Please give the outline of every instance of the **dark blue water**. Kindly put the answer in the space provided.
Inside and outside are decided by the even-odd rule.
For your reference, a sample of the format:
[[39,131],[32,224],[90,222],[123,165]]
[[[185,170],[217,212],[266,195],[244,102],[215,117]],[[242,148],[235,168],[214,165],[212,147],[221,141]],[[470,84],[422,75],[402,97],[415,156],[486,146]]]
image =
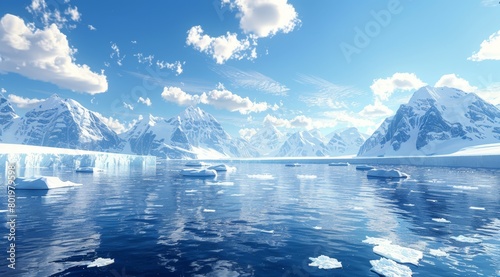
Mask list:
[[[390,239],[394,244],[422,251],[423,257],[418,266],[408,264],[415,276],[500,276],[500,170],[398,167],[412,177],[400,182],[366,178],[366,172],[356,171],[354,167],[332,167],[325,164],[309,164],[294,168],[277,163],[231,163],[238,171],[219,175],[216,180],[180,177],[178,172],[183,166],[183,162],[169,162],[149,171],[130,169],[91,174],[81,174],[68,170],[40,169],[40,173],[84,184],[79,187],[46,191],[17,191],[16,205],[16,271],[7,268],[7,226],[1,229],[0,276],[379,276],[370,270],[370,261],[381,258],[373,252],[373,245],[362,242],[367,236]],[[325,255],[341,261],[343,268],[327,270],[309,266],[309,258]],[[88,263],[98,258],[113,258],[115,263],[99,268],[87,268]],[[461,236],[474,238],[477,242],[465,242],[452,239]],[[0,197],[0,210],[7,209],[7,196]],[[448,256],[435,256],[429,252],[439,250]],[[7,212],[1,211],[0,218],[7,220]]]

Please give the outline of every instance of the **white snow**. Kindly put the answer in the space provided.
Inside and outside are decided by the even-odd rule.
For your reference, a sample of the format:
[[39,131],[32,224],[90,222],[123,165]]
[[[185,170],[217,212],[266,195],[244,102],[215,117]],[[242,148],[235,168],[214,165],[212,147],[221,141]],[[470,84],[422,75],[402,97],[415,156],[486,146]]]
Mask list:
[[450,223],[450,221],[446,219],[442,218],[432,218],[433,221],[443,223]]
[[299,175],[301,174],[297,175],[297,178],[300,179],[316,179],[317,177],[317,175]]
[[320,269],[331,269],[342,268],[342,264],[337,259],[328,257],[329,256],[321,255],[316,258],[310,257],[309,259],[313,262],[309,263],[309,266],[315,266],[319,268]]
[[393,169],[388,170],[382,169],[372,169],[367,172],[367,176],[369,177],[380,178],[406,178],[409,176],[408,175],[397,170]]
[[20,178],[16,178],[15,181],[16,185],[16,189],[33,190],[45,190],[58,188],[80,186],[83,184],[74,183],[70,181],[63,181],[57,177],[47,176],[39,176],[41,177]]
[[451,239],[453,239],[460,242],[469,243],[479,243],[483,241],[480,239],[475,238],[471,237],[464,236],[462,235],[457,236],[459,237],[451,236]]
[[410,264],[418,265],[419,260],[423,258],[423,254],[421,251],[397,245],[391,244],[382,244],[376,245],[373,249],[374,253],[379,255],[393,260],[400,263],[412,263]]
[[390,244],[393,242],[390,240],[382,238],[378,238],[366,236],[366,239],[361,242],[363,242],[368,244],[377,245],[386,244]]
[[405,265],[401,265],[391,260],[384,258],[382,258],[378,260],[370,260],[370,264],[372,265],[372,270],[377,273],[383,276],[388,277],[410,277],[412,276],[412,272],[410,268],[409,267]]
[[109,265],[114,263],[114,259],[104,258],[97,258],[97,259],[93,261],[87,266],[88,268],[93,267],[101,267]]
[[446,257],[450,255],[446,252],[440,249],[430,249],[429,252],[431,255],[438,257]]
[[274,179],[273,175],[269,174],[250,174],[252,175],[247,175],[248,178],[253,179],[267,180],[271,180]]

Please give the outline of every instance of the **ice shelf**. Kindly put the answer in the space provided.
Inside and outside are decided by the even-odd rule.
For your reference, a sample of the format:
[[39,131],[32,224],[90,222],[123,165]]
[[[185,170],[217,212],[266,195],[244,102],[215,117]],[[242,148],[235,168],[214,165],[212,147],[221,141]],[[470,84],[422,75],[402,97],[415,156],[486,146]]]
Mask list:
[[128,166],[156,167],[156,156],[143,156],[91,151],[36,146],[13,144],[8,144],[0,143],[0,167],[8,163],[10,164],[14,163],[17,167],[32,168],[61,167],[68,167],[72,168],[85,167],[92,167],[105,169],[117,167]]

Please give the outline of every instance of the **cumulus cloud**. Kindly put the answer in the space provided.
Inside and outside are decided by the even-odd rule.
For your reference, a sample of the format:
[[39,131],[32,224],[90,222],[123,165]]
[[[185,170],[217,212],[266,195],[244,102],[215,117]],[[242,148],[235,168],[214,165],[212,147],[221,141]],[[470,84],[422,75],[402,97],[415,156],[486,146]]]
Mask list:
[[243,128],[245,129],[240,129],[239,132],[240,137],[241,137],[246,140],[248,140],[254,135],[257,133],[257,130],[253,128]]
[[292,31],[300,22],[298,15],[294,7],[285,0],[222,0],[223,3],[231,5],[230,7],[239,10],[237,16],[240,20],[240,27],[245,33],[254,35],[258,37],[266,37],[274,35],[279,32],[287,33]]
[[364,107],[359,113],[360,116],[367,118],[374,118],[387,117],[395,113],[392,110],[386,106],[382,104],[380,100],[376,99],[374,104],[370,104]]
[[[480,48],[478,52],[475,53],[470,57],[467,59],[473,61],[496,60],[500,60],[500,30],[495,33],[491,34],[489,38],[485,40],[480,44]],[[499,5],[496,3],[495,1],[495,5]]]
[[215,59],[218,64],[222,64],[231,59],[241,59],[245,58],[252,59],[254,58],[251,52],[252,50],[252,44],[256,44],[255,40],[251,45],[250,38],[240,39],[237,38],[237,34],[228,32],[224,35],[217,37],[211,37],[205,34],[201,26],[194,26],[188,31],[188,35],[186,40],[186,44],[192,46],[199,51],[210,55]]
[[10,94],[6,97],[8,98],[9,102],[15,105],[19,108],[29,108],[33,106],[46,100],[46,99],[27,98],[15,95],[16,94]]
[[[119,121],[118,119],[111,117],[106,117],[101,114],[97,112],[94,112],[99,119],[111,129],[118,134],[123,133],[128,130],[131,126],[137,122],[137,120],[133,120],[133,122],[127,126]],[[142,116],[139,116],[140,120],[142,119]]]
[[461,78],[454,74],[447,74],[445,75],[444,75],[436,82],[435,87],[447,87],[459,89],[466,92],[473,92],[477,90],[477,87],[471,86],[468,81],[462,78]]
[[0,21],[0,60],[0,71],[17,73],[31,79],[52,83],[62,88],[93,94],[105,92],[108,88],[107,79],[103,72],[99,73],[92,72],[89,66],[84,64],[76,64],[73,55],[77,50],[70,47],[66,36],[53,24],[43,29],[36,29],[31,25],[27,25],[20,17],[10,14],[5,14]]
[[219,84],[216,89],[203,93],[200,95],[194,95],[184,92],[181,88],[175,87],[165,87],[161,95],[164,100],[175,103],[182,106],[186,106],[200,104],[210,105],[216,108],[227,110],[233,112],[238,112],[242,114],[248,114],[253,112],[258,113],[270,109],[275,110],[280,107],[276,105],[271,105],[265,102],[253,102],[247,97],[242,97],[229,91],[221,84]]
[[143,97],[139,97],[137,102],[140,103],[145,104],[147,106],[151,106],[152,104],[151,100],[149,99],[151,98],[146,98],[144,99]]
[[172,63],[170,63],[163,61],[158,60],[157,59],[156,64],[158,67],[158,68],[162,69],[166,68],[175,71],[177,76],[181,74],[183,71],[182,65],[186,63],[185,62],[181,63],[180,61],[176,61]]
[[65,14],[70,16],[71,20],[76,21],[80,21],[81,19],[81,13],[78,12],[78,8],[76,6],[74,7],[69,7],[65,10]]
[[381,100],[388,100],[391,95],[397,90],[401,90],[406,91],[417,89],[426,85],[427,84],[422,81],[413,73],[395,73],[390,77],[383,79],[378,79],[374,80],[370,88],[376,96]]

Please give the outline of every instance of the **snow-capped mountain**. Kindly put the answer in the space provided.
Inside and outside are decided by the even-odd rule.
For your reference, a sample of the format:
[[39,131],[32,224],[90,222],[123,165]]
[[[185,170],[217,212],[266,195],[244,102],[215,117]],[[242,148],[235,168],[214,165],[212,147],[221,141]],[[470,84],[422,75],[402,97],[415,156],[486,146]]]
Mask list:
[[122,152],[146,155],[153,155],[164,158],[210,158],[233,157],[254,157],[258,156],[258,152],[247,142],[242,139],[234,139],[225,131],[217,120],[211,115],[197,107],[189,107],[177,116],[167,120],[151,116],[136,123],[134,127],[121,136],[126,142]]
[[274,126],[270,124],[266,124],[263,128],[259,129],[256,134],[255,134],[249,139],[250,143],[254,148],[259,150],[260,154],[263,156],[269,156],[275,150],[280,148],[282,144],[286,141],[287,137]]
[[5,98],[3,94],[0,93],[0,141],[2,141],[2,138],[3,130],[8,128],[13,124],[14,120],[14,119],[19,118],[18,117],[9,101]]
[[437,88],[426,86],[416,91],[410,100],[408,104],[400,106],[395,115],[386,119],[374,133],[362,146],[359,151],[358,156],[397,156],[445,154],[455,152],[468,146],[500,142],[500,109],[486,102],[473,93],[467,93],[460,90],[445,87]]
[[342,155],[346,155],[357,154],[360,148],[369,136],[365,134],[360,133],[357,128],[353,127],[342,130],[333,133],[327,145],[330,151],[330,155],[335,156]]
[[274,154],[274,156],[283,157],[294,157],[317,156],[329,156],[329,149],[321,139],[315,136],[309,131],[300,131],[291,135]]
[[63,99],[56,95],[52,95],[33,109],[29,111],[22,117],[15,118],[10,126],[3,131],[2,138],[4,142],[42,146],[101,151],[106,151],[113,150],[115,146],[119,144],[120,140],[114,131],[112,130],[101,120],[99,115],[85,108],[77,102],[71,99]]

